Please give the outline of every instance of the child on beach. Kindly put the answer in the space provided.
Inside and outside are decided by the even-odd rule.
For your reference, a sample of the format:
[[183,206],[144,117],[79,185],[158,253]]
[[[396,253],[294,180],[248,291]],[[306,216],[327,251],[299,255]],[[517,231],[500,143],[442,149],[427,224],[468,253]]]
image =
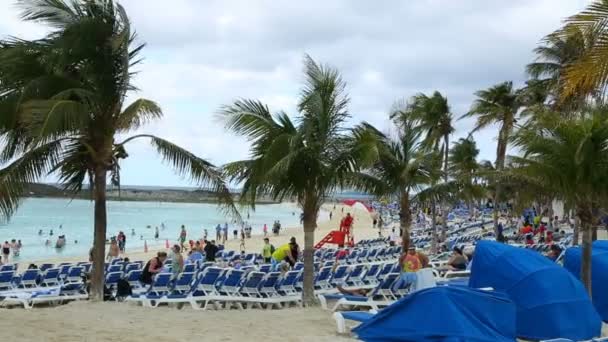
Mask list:
[[265,237],[267,237],[267,231],[268,227],[267,229],[267,224],[264,224],[263,229],[264,238]]

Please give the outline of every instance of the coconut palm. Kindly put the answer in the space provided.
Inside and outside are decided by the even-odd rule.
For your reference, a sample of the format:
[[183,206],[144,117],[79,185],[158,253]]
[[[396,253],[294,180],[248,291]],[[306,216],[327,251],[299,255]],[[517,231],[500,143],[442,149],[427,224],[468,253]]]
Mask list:
[[[495,165],[498,172],[504,169],[508,141],[513,133],[517,119],[518,112],[521,106],[518,94],[514,89],[512,82],[504,82],[491,87],[486,90],[481,90],[475,93],[477,97],[472,106],[469,112],[462,116],[461,119],[465,117],[476,117],[476,123],[471,133],[494,124],[500,125],[497,141],[496,161]],[[498,199],[501,198],[501,184],[497,183],[494,190],[494,229],[497,234],[499,204]]]
[[329,195],[342,186],[355,169],[355,161],[360,153],[350,148],[352,140],[344,126],[346,121],[350,117],[347,106],[349,99],[345,91],[345,83],[336,69],[316,63],[312,58],[306,55],[304,63],[306,80],[298,102],[299,114],[294,122],[284,111],[272,114],[267,106],[256,100],[239,100],[221,109],[219,116],[230,130],[251,140],[250,159],[230,163],[224,166],[226,173],[232,180],[243,184],[240,200],[254,207],[257,196],[266,195],[278,200],[285,198],[295,198],[303,211],[304,245],[304,283],[303,300],[307,305],[315,302],[313,283],[314,234],[320,207]]
[[562,40],[577,39],[581,34],[585,39],[585,48],[580,56],[573,61],[559,69],[563,77],[563,90],[561,94],[562,100],[572,96],[582,96],[588,94],[603,93],[608,83],[608,40],[608,29],[605,24],[608,19],[608,1],[602,0],[595,0],[585,10],[566,19],[564,27],[553,34]]
[[528,73],[532,78],[524,89],[523,95],[527,95],[524,102],[527,107],[533,107],[534,104],[541,103],[549,104],[553,109],[558,111],[563,115],[571,116],[575,110],[585,103],[586,94],[582,93],[572,93],[566,98],[559,99],[560,94],[563,94],[565,69],[580,58],[593,41],[593,37],[575,28],[571,30],[569,35],[550,34],[544,39],[543,44],[534,49],[536,56],[536,61],[527,65],[526,69]]
[[23,0],[19,2],[24,20],[48,24],[53,29],[44,39],[31,41],[12,39],[0,42],[0,105],[2,121],[0,125],[7,145],[2,156],[4,162],[10,162],[0,172],[0,208],[7,217],[15,211],[26,184],[35,182],[50,174],[55,175],[66,190],[77,194],[87,182],[94,202],[94,224],[93,267],[91,283],[93,299],[103,299],[104,265],[107,218],[106,203],[106,185],[109,178],[114,185],[120,182],[120,161],[128,156],[126,144],[140,138],[149,140],[158,153],[180,174],[189,177],[200,186],[210,186],[224,202],[230,203],[231,197],[219,171],[213,165],[165,139],[145,134],[128,137],[127,133],[163,116],[161,109],[155,102],[145,99],[138,99],[125,106],[127,95],[135,89],[132,83],[133,68],[140,60],[139,54],[144,46],[137,43],[124,7],[111,0],[67,1],[58,0],[48,1]]
[[356,174],[352,180],[354,186],[379,196],[387,196],[398,199],[400,206],[400,225],[402,236],[402,245],[404,250],[408,249],[410,242],[410,233],[412,218],[410,207],[410,197],[431,185],[440,175],[441,155],[423,146],[422,131],[416,127],[414,121],[402,119],[400,123],[400,128],[395,138],[384,134],[367,124],[363,124],[355,128],[355,137],[364,143],[358,142],[355,146],[363,146],[366,151],[364,160],[372,161],[371,166],[363,171]]
[[479,176],[480,166],[477,161],[477,157],[479,153],[475,140],[470,136],[466,138],[462,138],[455,142],[450,150],[449,159],[449,171],[452,176],[460,185],[460,192],[459,197],[467,203],[472,213],[473,201],[481,198],[484,193],[483,187],[476,181]]
[[523,153],[523,157],[512,157],[518,167],[513,173],[531,183],[557,194],[558,198],[573,204],[580,222],[583,236],[583,249],[581,279],[591,295],[591,240],[593,226],[596,221],[594,214],[605,203],[608,193],[606,186],[608,179],[608,135],[607,112],[605,108],[599,108],[580,118],[566,121],[545,120],[543,129],[523,129],[515,136],[514,143]]
[[[452,124],[452,116],[447,98],[443,96],[440,92],[436,91],[430,96],[421,93],[416,95],[411,98],[403,110],[395,110],[391,116],[399,125],[402,120],[406,121],[413,120],[424,133],[423,143],[425,147],[430,148],[442,154],[443,158],[443,179],[444,183],[448,183],[448,162],[449,154],[450,136],[455,130]],[[442,240],[445,240],[447,232],[447,221],[445,216],[442,227]],[[435,232],[435,203],[430,203],[433,217],[433,232]],[[447,214],[447,210],[444,206],[444,216]]]

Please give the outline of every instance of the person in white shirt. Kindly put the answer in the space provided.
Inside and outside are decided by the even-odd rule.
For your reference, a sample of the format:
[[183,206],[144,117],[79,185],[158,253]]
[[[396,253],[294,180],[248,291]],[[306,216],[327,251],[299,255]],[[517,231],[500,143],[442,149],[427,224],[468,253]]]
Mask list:
[[391,246],[395,246],[397,242],[397,235],[395,231],[395,228],[392,228],[392,230],[390,234],[389,235],[389,243]]

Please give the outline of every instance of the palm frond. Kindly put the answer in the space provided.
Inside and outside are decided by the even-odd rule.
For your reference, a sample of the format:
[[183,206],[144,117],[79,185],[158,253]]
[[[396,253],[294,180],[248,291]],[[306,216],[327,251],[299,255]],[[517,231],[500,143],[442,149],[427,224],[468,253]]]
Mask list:
[[43,177],[47,175],[60,158],[60,152],[62,145],[62,141],[58,140],[31,149],[20,157],[12,162],[4,168],[0,170],[0,212],[5,218],[9,218],[18,207],[26,185],[30,183],[34,183]]
[[117,119],[116,126],[118,130],[133,130],[138,128],[151,121],[162,118],[163,113],[159,105],[150,100],[144,99],[138,99],[124,109]]
[[176,145],[164,139],[151,135],[137,135],[127,139],[119,145],[124,145],[130,141],[140,138],[148,138],[157,151],[163,158],[165,162],[172,166],[176,173],[183,177],[187,177],[199,187],[208,189],[214,193],[222,204],[224,209],[238,220],[241,220],[240,214],[234,205],[232,195],[222,176],[222,172],[211,163]]

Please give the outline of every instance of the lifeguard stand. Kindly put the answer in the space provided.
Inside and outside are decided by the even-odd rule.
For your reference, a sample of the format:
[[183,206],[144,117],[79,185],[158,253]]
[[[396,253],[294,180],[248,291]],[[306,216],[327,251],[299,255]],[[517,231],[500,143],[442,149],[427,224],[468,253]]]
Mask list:
[[351,219],[348,223],[345,217],[341,222],[339,230],[335,230],[331,231],[313,247],[316,249],[322,248],[325,244],[335,244],[339,246],[343,246],[346,245],[350,246],[354,246],[354,236],[352,236],[351,231],[352,226],[354,219]]

